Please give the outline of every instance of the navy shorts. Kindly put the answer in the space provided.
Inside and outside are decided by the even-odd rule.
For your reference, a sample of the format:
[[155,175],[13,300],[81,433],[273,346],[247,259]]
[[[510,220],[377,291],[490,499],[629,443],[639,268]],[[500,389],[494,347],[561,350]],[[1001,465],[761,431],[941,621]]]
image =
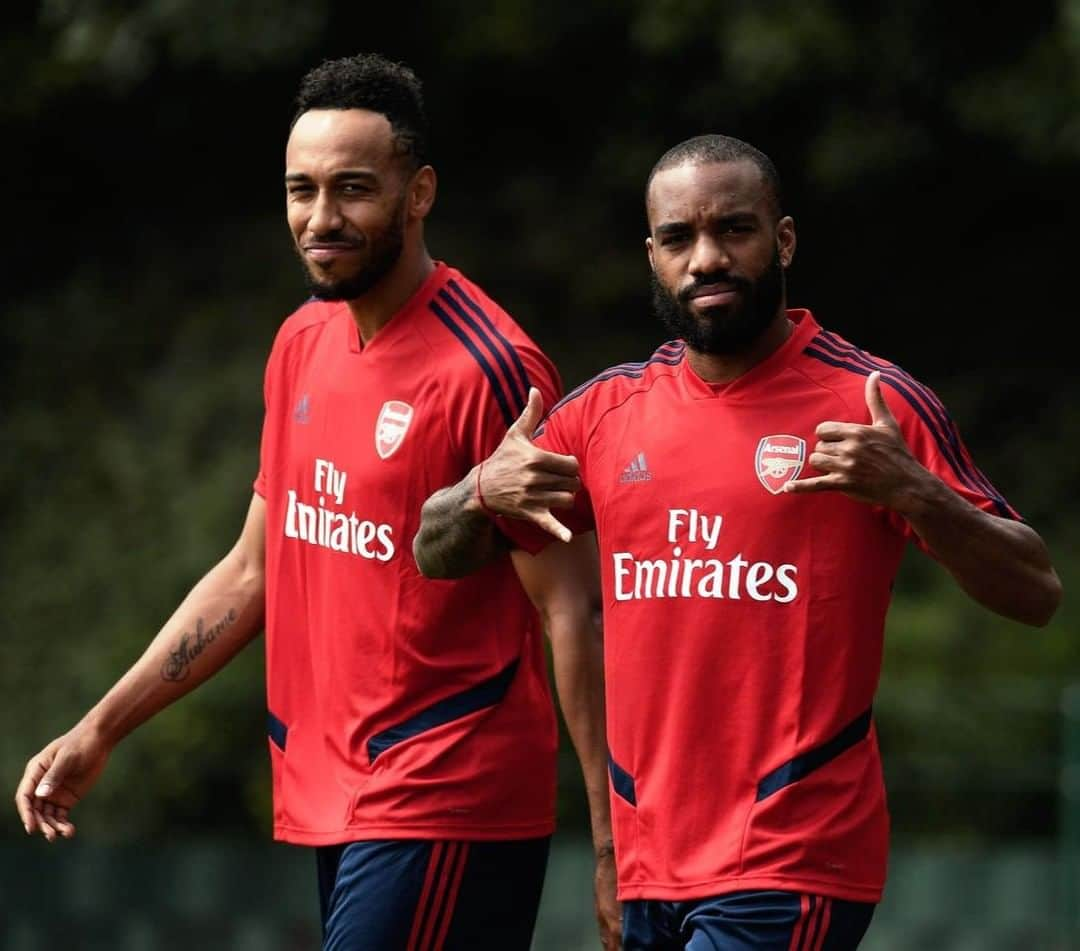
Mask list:
[[504,951],[528,951],[531,945],[550,846],[550,836],[537,839],[491,842],[396,840],[366,841],[316,848],[324,951],[455,951],[459,949],[500,949]]
[[784,891],[744,891],[709,898],[684,901],[632,900],[623,903],[623,951],[707,951],[855,951],[866,932],[876,905]]

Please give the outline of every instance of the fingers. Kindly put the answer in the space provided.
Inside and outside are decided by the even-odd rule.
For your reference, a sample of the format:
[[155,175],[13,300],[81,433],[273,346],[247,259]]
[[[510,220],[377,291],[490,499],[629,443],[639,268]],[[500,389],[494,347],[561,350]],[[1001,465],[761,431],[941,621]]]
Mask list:
[[531,464],[534,469],[560,476],[569,477],[575,477],[579,475],[580,467],[576,457],[537,449],[537,455]]
[[569,542],[572,538],[572,532],[547,510],[543,510],[528,513],[526,517],[535,524],[563,542]]
[[791,480],[782,487],[783,492],[792,494],[825,491],[837,491],[840,487],[838,477],[834,475],[824,475],[822,476]]
[[539,424],[543,416],[543,401],[539,390],[535,387],[530,387],[525,408],[517,420],[510,426],[510,431],[521,435],[530,440],[533,433]]
[[27,834],[31,834],[37,826],[37,822],[34,812],[35,804],[34,799],[35,791],[48,768],[48,762],[38,757],[34,757],[28,762],[16,791],[15,798],[16,808]]
[[881,375],[879,371],[874,371],[867,378],[865,389],[865,398],[867,406],[870,411],[872,424],[884,423],[895,424],[895,419],[883,397],[880,386]]

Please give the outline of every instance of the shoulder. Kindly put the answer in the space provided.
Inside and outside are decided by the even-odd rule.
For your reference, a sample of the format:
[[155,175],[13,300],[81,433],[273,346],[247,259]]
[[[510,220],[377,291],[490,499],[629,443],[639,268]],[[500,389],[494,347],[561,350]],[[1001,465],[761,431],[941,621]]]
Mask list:
[[431,350],[437,350],[440,365],[452,371],[444,382],[488,387],[516,415],[524,405],[530,384],[561,392],[556,367],[539,346],[507,311],[481,288],[454,268],[447,268],[446,277],[427,302],[426,336]]
[[548,421],[555,418],[563,419],[573,417],[594,423],[607,412],[625,404],[635,396],[647,392],[662,378],[674,376],[685,358],[686,344],[680,340],[664,342],[647,360],[619,364],[610,367],[573,389],[554,406],[538,430],[538,434],[543,431]]
[[323,328],[332,317],[347,305],[342,302],[328,302],[310,298],[293,311],[281,324],[274,339],[273,350],[277,352],[288,349],[296,340],[309,332]]
[[944,416],[944,408],[933,390],[895,363],[854,344],[835,332],[819,329],[802,350],[803,361],[801,367],[806,374],[821,385],[833,390],[848,402],[865,412],[865,382],[870,373],[878,370],[881,375],[881,386],[892,411],[899,417],[917,416],[927,422],[929,417],[938,418]]

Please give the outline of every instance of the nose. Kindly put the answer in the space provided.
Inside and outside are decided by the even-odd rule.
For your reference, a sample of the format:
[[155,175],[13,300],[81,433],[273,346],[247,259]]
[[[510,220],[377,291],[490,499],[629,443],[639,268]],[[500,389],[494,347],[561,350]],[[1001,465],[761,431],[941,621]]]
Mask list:
[[307,227],[310,232],[315,235],[323,235],[339,231],[344,223],[337,203],[332,193],[321,189],[312,208]]
[[731,258],[722,241],[717,240],[715,236],[703,232],[697,238],[693,246],[689,266],[689,272],[695,276],[707,275],[721,271],[725,272],[731,269]]

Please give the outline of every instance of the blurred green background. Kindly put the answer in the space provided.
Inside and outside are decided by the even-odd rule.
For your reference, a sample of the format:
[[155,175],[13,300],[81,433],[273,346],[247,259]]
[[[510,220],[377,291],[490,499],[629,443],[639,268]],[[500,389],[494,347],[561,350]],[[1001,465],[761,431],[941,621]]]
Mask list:
[[[904,565],[891,615],[877,717],[894,824],[891,880],[866,949],[1079,948],[1080,704],[1067,690],[1080,676],[1074,585],[1080,500],[1080,378],[1069,355],[1080,187],[1080,2],[796,0],[430,0],[409,5],[273,0],[50,0],[9,8],[0,40],[2,159],[9,215],[0,342],[0,496],[2,503],[0,686],[8,728],[0,733],[0,780],[12,793],[28,756],[71,724],[128,666],[182,596],[237,535],[256,471],[263,363],[277,325],[306,296],[283,219],[283,146],[298,78],[323,59],[372,49],[410,63],[425,81],[441,193],[428,227],[432,253],[461,268],[505,305],[558,363],[568,389],[610,364],[645,357],[664,336],[649,310],[642,197],[645,174],[668,145],[708,130],[748,139],[776,160],[801,243],[789,279],[789,303],[930,384],[946,402],[982,470],[1047,539],[1067,591],[1061,613],[1042,631],[1003,621],[969,602],[940,568],[914,552]],[[305,851],[269,844],[269,782],[259,646],[122,744],[81,817],[78,843],[26,842],[13,810],[0,828],[0,940],[4,948],[314,948],[315,876]],[[559,830],[537,938],[537,951],[591,947],[586,821],[576,761],[564,742]]]

